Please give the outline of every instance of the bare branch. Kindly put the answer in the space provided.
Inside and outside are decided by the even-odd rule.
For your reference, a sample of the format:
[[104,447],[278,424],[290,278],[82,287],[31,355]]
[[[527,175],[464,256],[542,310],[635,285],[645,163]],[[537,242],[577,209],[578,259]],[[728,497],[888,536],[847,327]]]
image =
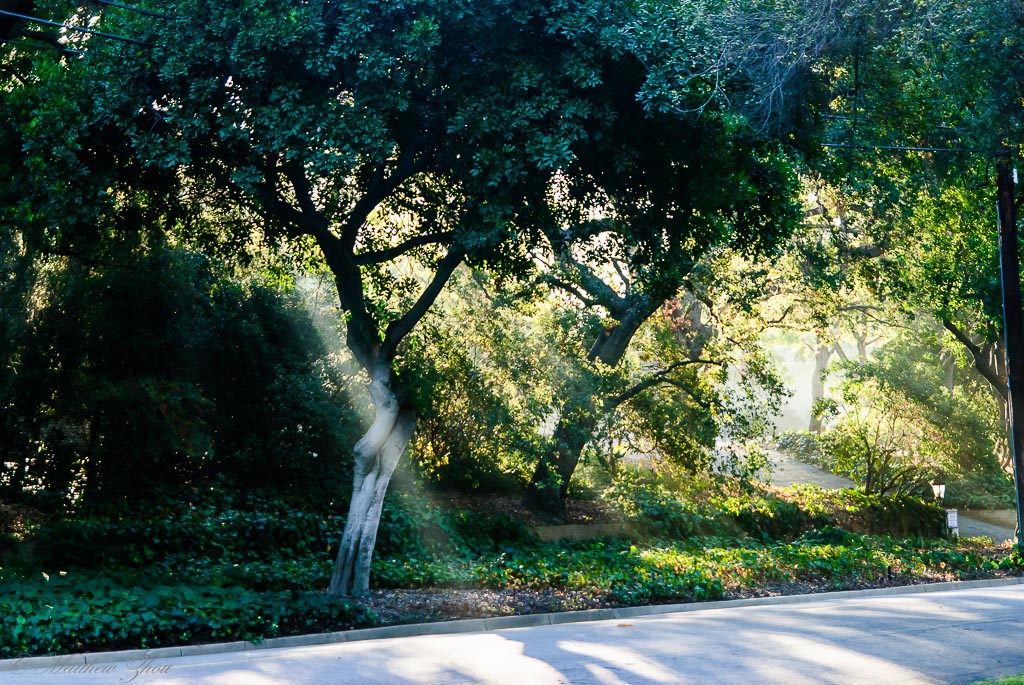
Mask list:
[[456,268],[464,259],[466,254],[465,249],[460,246],[452,246],[445,257],[441,259],[431,281],[411,308],[401,317],[389,323],[386,329],[384,339],[380,349],[380,359],[389,360],[393,358],[401,341],[424,315],[436,299]]
[[768,327],[777,326],[783,323],[788,316],[794,311],[795,305],[790,305],[786,307],[786,308],[778,318],[764,321],[765,326]]
[[[605,406],[606,410],[612,410],[648,389],[660,384],[668,384],[678,387],[684,387],[679,381],[670,377],[671,372],[679,368],[692,365],[712,365],[723,366],[722,362],[714,360],[702,359],[696,359],[676,362],[637,383],[619,395],[605,400]],[[690,389],[686,388],[687,392],[696,400]]]
[[382,250],[365,252],[355,255],[355,260],[358,265],[377,264],[389,261],[408,252],[412,249],[425,245],[447,242],[455,235],[454,231],[442,232],[415,236],[404,241],[398,245]]

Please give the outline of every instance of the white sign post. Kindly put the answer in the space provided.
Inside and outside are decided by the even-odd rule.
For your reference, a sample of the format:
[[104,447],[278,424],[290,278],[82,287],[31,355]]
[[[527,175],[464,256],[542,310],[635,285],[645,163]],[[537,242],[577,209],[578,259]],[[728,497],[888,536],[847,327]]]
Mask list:
[[953,537],[959,537],[958,524],[958,510],[954,509],[946,509],[946,525],[947,529]]

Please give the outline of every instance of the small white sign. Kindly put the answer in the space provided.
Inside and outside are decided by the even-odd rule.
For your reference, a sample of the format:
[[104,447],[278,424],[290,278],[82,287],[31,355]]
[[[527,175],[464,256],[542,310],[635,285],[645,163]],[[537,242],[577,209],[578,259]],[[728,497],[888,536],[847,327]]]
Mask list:
[[953,529],[958,528],[958,511],[954,509],[950,510],[946,510],[947,519],[946,524],[948,528]]

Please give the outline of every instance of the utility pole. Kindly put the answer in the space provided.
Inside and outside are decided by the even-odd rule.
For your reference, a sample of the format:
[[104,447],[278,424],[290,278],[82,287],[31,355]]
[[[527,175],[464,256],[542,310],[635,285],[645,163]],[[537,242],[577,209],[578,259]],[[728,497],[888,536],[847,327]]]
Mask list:
[[1008,409],[1010,428],[1010,444],[1014,475],[1017,511],[1017,548],[1024,552],[1024,512],[1021,507],[1024,500],[1024,312],[1022,304],[1014,190],[1016,170],[1011,173],[1009,155],[1003,154],[997,165],[998,219],[999,227],[1001,275],[1008,388]]

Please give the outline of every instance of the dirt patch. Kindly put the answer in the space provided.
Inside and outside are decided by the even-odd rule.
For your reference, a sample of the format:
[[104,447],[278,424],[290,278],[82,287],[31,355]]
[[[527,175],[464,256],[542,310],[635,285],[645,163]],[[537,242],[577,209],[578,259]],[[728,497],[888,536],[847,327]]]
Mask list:
[[[490,515],[505,514],[521,519],[529,528],[548,524],[523,505],[520,498],[504,495],[470,495],[452,493],[432,496],[432,498],[438,505],[451,510],[465,510]],[[566,515],[564,523],[578,525],[622,522],[623,516],[609,504],[600,500],[589,500],[569,499],[566,504]]]
[[396,625],[412,623],[435,622],[474,618],[485,618],[603,608],[618,606],[606,596],[577,591],[548,589],[543,590],[503,589],[499,590],[477,589],[419,589],[415,590],[377,590],[361,603],[375,614],[380,625]]
[[[360,603],[375,614],[380,626],[438,622],[465,619],[548,613],[631,606],[605,594],[575,590],[483,589],[418,589],[414,590],[377,590]],[[821,580],[766,584],[758,587],[728,590],[724,599],[738,599],[825,593],[829,592],[919,585],[965,579],[949,574],[933,574],[920,576],[899,576],[870,579],[855,578],[840,582]],[[1019,573],[1000,572],[980,577],[991,578],[1020,576]],[[668,600],[651,604],[685,603],[685,600]]]

